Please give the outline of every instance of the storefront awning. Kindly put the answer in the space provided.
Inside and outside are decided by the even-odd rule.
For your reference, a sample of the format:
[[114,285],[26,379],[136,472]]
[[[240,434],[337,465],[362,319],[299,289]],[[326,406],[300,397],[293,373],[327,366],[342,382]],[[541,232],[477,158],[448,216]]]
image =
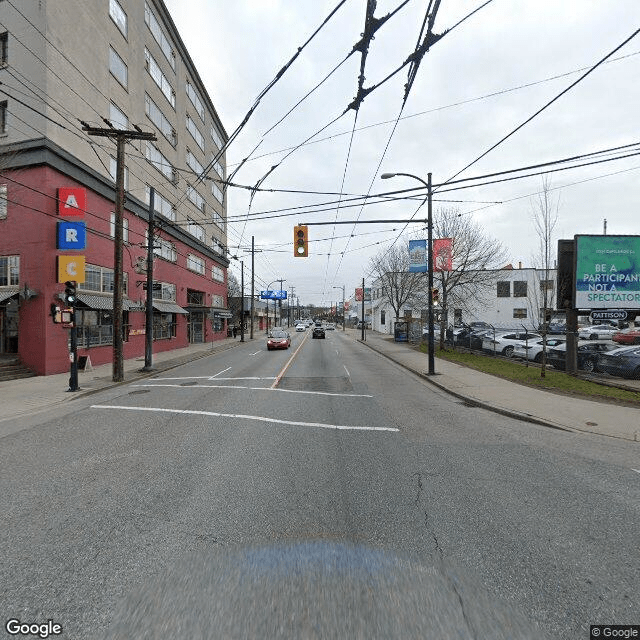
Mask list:
[[153,300],[153,308],[157,311],[164,313],[173,313],[177,314],[188,315],[189,311],[186,310],[176,304],[177,303],[166,301],[161,301]]
[[0,302],[3,302],[16,295],[20,292],[18,287],[7,287],[5,288],[0,288]]
[[[108,296],[78,292],[77,295],[77,300],[90,309],[105,310],[113,310],[113,296]],[[134,302],[127,298],[123,297],[122,302],[122,308],[126,311],[137,308],[137,306]]]

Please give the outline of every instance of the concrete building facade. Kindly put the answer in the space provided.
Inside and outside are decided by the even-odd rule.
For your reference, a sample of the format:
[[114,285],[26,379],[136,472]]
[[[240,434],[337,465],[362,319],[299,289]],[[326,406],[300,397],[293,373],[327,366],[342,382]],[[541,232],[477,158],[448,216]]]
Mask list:
[[[86,265],[78,276],[78,329],[81,354],[89,355],[93,364],[111,361],[115,217],[116,144],[112,138],[87,135],[86,127],[155,133],[156,140],[130,140],[125,148],[125,194],[123,239],[124,357],[144,355],[144,265],[148,247],[147,222],[152,191],[157,228],[154,235],[154,351],[167,350],[226,337],[227,303],[227,253],[226,204],[224,191],[226,131],[162,0],[26,0],[0,3],[0,281],[0,354],[17,352],[24,363],[39,374],[58,373],[69,367],[67,329],[52,323],[51,310],[64,286],[59,267],[61,257],[75,256],[74,263]],[[59,242],[60,223],[67,228],[73,220],[84,223],[86,241],[72,247]]]

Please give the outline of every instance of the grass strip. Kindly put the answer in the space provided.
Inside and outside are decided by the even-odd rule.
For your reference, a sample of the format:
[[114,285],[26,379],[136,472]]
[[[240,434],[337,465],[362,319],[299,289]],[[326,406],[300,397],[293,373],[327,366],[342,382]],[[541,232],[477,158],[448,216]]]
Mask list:
[[[587,398],[614,402],[617,401],[631,404],[640,405],[640,392],[632,391],[603,385],[570,375],[552,368],[547,368],[545,378],[541,377],[541,368],[536,366],[526,366],[518,361],[510,361],[502,358],[446,349],[441,350],[437,347],[435,353],[436,357],[448,360],[483,372],[521,384],[550,391]],[[423,343],[419,346],[422,352],[427,353],[427,345]]]

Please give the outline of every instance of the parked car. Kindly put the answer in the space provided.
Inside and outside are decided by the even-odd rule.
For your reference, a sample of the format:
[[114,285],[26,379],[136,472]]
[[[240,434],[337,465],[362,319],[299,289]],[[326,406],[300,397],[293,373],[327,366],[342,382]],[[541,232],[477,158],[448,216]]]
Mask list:
[[313,330],[312,334],[312,338],[317,339],[323,339],[326,337],[325,333],[325,329],[321,326],[316,325]]
[[325,330],[335,330],[335,324],[331,323],[327,323],[325,326]]
[[566,323],[550,323],[547,328],[547,333],[550,335],[562,335],[566,334],[567,328]]
[[619,331],[613,334],[612,339],[613,341],[623,345],[635,345],[640,344],[640,326],[635,328]]
[[[542,362],[543,348],[543,339],[539,338],[528,342],[519,344],[514,347],[513,356],[538,363]],[[566,338],[546,338],[547,352],[548,353],[550,349],[566,342]]]
[[482,350],[492,353],[500,354],[507,357],[513,356],[514,347],[518,344],[542,337],[538,333],[528,332],[506,331],[508,332],[496,332],[495,337],[492,332],[487,334],[482,341]]
[[267,340],[267,350],[278,349],[288,349],[291,343],[289,334],[283,330],[273,329],[269,334]]
[[622,347],[600,354],[597,364],[598,370],[609,374],[615,376],[626,378],[640,379],[640,346]]
[[[600,355],[617,348],[614,344],[608,341],[580,340],[577,344],[577,367],[589,373],[598,370],[598,362]],[[547,362],[556,369],[566,370],[566,349],[567,345],[566,342],[550,349],[547,355]]]
[[609,324],[601,324],[597,325],[591,325],[581,328],[578,332],[578,338],[583,339],[596,340],[611,339],[614,333],[618,332],[617,328]]
[[300,323],[298,324],[297,324],[295,328],[296,332],[302,332],[306,331],[307,327],[306,324]]

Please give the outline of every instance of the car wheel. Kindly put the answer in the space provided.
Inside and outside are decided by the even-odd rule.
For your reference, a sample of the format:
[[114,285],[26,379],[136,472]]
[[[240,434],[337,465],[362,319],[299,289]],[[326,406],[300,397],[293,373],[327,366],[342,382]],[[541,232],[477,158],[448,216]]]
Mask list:
[[633,379],[640,379],[640,367],[635,367],[637,368],[633,371],[632,376]]
[[586,360],[585,360],[582,367],[586,372],[591,373],[595,370],[595,364],[593,360],[592,359],[588,359]]
[[534,362],[540,364],[542,361],[542,352],[541,352],[537,354],[536,355],[534,358]]
[[598,338],[598,334],[594,334],[596,333],[592,334],[589,337],[590,340],[597,340]]
[[503,349],[502,354],[506,357],[512,357],[514,349],[514,347],[510,345],[508,346],[507,346]]

